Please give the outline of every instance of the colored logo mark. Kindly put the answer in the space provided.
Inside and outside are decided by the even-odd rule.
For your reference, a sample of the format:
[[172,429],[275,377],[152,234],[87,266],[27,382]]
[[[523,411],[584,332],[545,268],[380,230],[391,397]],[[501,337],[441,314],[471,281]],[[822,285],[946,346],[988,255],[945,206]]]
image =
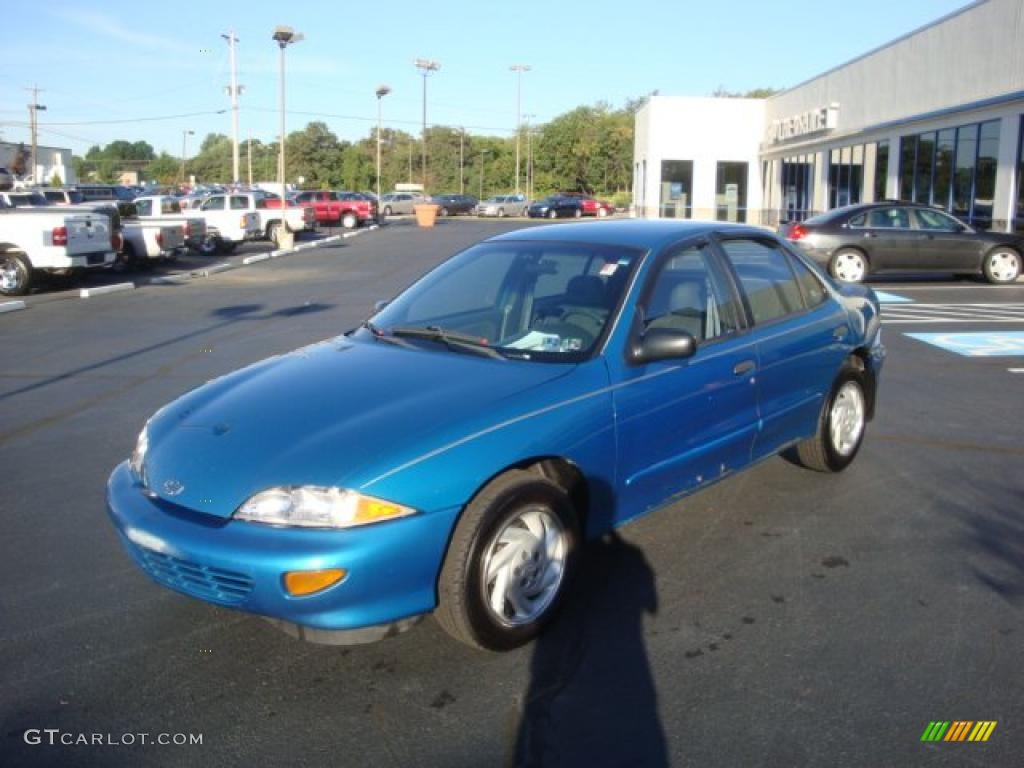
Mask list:
[[936,742],[940,741],[961,742],[965,741],[978,742],[988,741],[998,721],[930,721],[921,738],[921,742]]
[[1024,331],[1008,331],[1004,332],[942,333],[909,333],[905,335],[964,356],[979,357],[1020,356],[1024,355]]

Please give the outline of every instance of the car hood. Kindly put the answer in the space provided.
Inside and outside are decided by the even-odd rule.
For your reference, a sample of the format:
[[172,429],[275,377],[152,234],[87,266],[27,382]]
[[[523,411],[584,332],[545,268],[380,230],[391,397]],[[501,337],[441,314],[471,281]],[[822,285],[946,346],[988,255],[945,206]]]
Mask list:
[[490,359],[439,349],[401,347],[387,342],[339,337],[261,362],[203,385],[162,409],[149,422],[145,477],[150,492],[168,501],[226,519],[253,493],[278,485],[336,486],[357,489],[375,476],[517,415],[515,397],[570,372],[574,365]]

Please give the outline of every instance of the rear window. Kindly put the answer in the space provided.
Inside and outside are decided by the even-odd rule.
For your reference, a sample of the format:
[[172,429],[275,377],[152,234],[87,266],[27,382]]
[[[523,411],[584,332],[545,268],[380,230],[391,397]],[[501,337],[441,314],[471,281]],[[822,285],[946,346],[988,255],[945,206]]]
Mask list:
[[161,212],[164,214],[172,214],[181,213],[181,209],[179,203],[175,200],[165,199],[161,201]]

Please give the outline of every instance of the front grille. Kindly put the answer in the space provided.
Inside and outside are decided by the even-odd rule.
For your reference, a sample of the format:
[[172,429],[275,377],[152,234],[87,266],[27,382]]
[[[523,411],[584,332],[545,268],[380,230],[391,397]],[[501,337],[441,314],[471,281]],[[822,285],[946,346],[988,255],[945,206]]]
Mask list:
[[157,581],[169,587],[205,600],[226,604],[239,603],[253,591],[253,582],[251,578],[241,573],[213,567],[174,557],[134,544],[129,544],[136,559],[145,571]]

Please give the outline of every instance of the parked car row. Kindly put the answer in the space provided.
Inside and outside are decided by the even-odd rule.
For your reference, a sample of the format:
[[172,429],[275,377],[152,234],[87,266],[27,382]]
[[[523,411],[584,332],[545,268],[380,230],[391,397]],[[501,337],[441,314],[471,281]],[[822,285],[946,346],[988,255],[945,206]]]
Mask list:
[[493,196],[481,201],[471,195],[459,194],[440,194],[429,197],[413,192],[392,192],[382,195],[380,204],[382,216],[388,216],[413,213],[416,204],[427,202],[439,205],[438,215],[474,214],[481,217],[514,217],[525,216],[551,218],[592,216],[603,218],[615,212],[615,206],[610,202],[577,192],[564,192],[532,202],[524,195],[520,193]]

